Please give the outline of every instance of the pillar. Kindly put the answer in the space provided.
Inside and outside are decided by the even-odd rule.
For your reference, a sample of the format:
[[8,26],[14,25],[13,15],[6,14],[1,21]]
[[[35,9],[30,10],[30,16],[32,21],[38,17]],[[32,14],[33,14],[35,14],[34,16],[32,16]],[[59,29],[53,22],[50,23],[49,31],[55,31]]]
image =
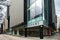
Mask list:
[[50,29],[48,27],[47,31],[47,35],[50,36],[51,34],[50,33]]
[[42,24],[39,28],[40,32],[40,39],[43,39],[43,28]]
[[19,30],[17,30],[17,36],[19,36]]
[[15,35],[14,30],[13,31],[13,35]]
[[1,24],[1,33],[3,33],[3,24]]
[[8,26],[8,31],[10,28],[10,19],[9,8],[11,6],[7,6],[7,14]]
[[27,28],[25,28],[25,37],[27,37]]

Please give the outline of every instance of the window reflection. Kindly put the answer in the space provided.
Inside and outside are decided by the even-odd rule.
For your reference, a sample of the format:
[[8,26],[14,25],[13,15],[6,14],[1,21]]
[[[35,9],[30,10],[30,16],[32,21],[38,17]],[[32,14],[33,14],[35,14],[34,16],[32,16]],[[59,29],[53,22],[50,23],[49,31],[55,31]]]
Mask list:
[[30,20],[34,18],[36,18],[40,16],[40,13],[42,16],[42,0],[30,0],[30,5],[29,3],[30,7],[31,8],[27,8],[30,10]]
[[[42,7],[43,3],[42,5],[42,0],[27,0],[27,22],[28,26],[34,26],[41,25],[42,24],[43,16],[43,11],[42,13],[43,9],[42,11],[43,8]],[[40,22],[41,22],[41,23],[40,24]]]

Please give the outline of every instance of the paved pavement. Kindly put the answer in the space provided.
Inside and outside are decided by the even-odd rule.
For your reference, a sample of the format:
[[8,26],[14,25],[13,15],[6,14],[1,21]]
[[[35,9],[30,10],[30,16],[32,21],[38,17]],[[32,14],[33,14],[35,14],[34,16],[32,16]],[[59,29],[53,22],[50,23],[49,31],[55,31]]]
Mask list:
[[58,33],[53,36],[48,37],[44,37],[44,39],[40,39],[39,37],[25,37],[27,38],[23,37],[20,37],[12,36],[4,34],[1,34],[0,36],[0,40],[60,40],[60,34]]

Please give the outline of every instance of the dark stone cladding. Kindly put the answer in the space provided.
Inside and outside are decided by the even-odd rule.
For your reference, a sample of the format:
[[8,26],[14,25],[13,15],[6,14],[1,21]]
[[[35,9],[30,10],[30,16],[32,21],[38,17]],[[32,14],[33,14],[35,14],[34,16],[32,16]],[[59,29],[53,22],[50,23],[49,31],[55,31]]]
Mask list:
[[51,26],[52,22],[52,0],[48,0],[48,16],[49,22],[49,26]]
[[24,21],[26,25],[27,23],[27,0],[24,0]]

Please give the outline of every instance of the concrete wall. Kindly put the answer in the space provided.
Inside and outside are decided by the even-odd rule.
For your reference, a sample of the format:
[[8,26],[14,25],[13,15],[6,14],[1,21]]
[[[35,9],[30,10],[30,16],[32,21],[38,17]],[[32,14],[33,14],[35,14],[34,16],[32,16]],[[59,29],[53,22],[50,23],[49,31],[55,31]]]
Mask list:
[[10,13],[10,27],[11,27],[20,23],[24,22],[24,1],[22,0],[11,0]]

